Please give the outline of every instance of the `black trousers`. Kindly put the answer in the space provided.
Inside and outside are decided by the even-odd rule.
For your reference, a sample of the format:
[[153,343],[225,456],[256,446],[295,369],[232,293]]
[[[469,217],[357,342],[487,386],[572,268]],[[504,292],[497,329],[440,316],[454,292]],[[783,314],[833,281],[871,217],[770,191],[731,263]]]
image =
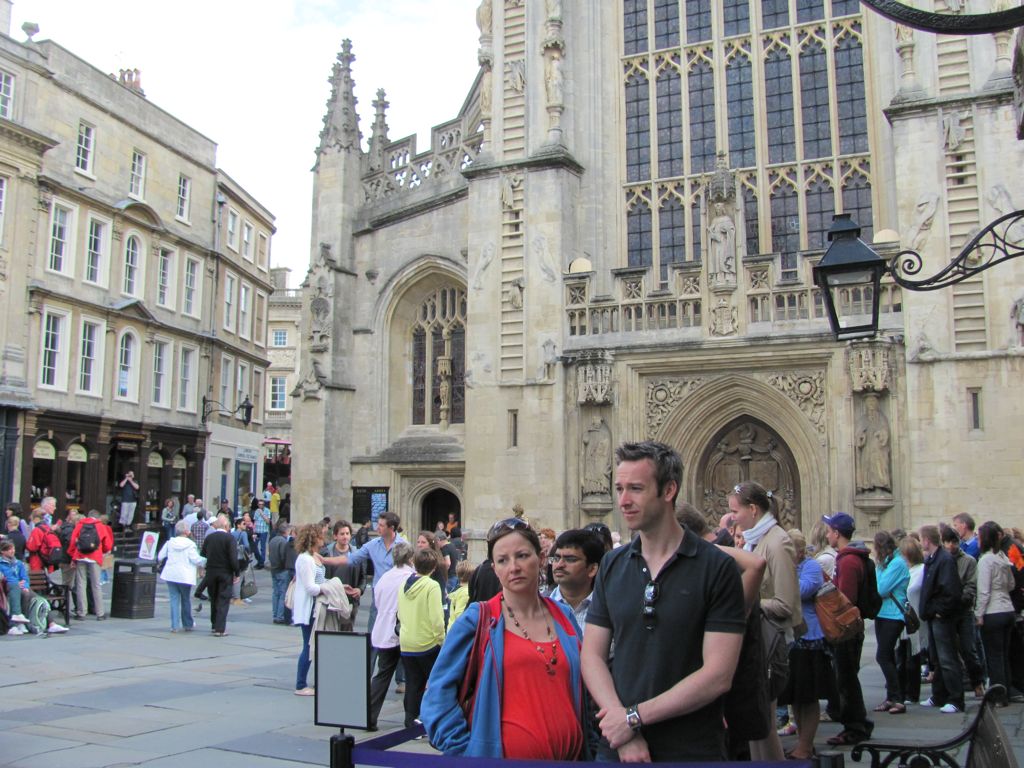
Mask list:
[[904,693],[901,679],[898,673],[896,651],[904,626],[904,621],[878,617],[874,621],[874,626],[877,644],[876,653],[876,660],[884,676],[886,685],[886,699],[894,703],[902,703],[904,699]]
[[419,718],[421,702],[431,670],[440,652],[440,645],[428,652],[420,655],[402,655],[402,659],[406,669],[406,690],[404,695],[405,727],[411,727],[415,720]]
[[864,638],[863,632],[856,637],[846,642],[836,643],[833,647],[836,680],[839,693],[840,707],[839,719],[846,730],[870,736],[874,725],[872,721],[868,720],[861,685],[858,677]]
[[229,571],[213,571],[207,570],[205,580],[211,607],[211,625],[214,632],[225,632],[226,624],[231,599],[234,574]]
[[377,670],[371,679],[370,688],[370,701],[369,726],[376,726],[379,715],[393,676],[401,658],[400,646],[396,646],[392,648],[376,648],[376,655]]

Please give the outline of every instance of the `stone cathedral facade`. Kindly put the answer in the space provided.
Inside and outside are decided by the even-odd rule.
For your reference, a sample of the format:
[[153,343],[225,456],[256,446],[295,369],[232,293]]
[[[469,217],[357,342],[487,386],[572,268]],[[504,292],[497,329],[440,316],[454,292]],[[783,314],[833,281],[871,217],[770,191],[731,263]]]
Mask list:
[[[685,462],[682,496],[716,520],[736,482],[753,478],[774,491],[783,523],[808,528],[823,513],[841,509],[855,514],[864,537],[877,527],[915,526],[963,511],[1017,525],[1022,519],[1013,486],[1024,465],[1024,260],[1003,265],[952,289],[919,295],[882,282],[880,336],[871,342],[835,343],[811,275],[835,212],[851,213],[865,240],[885,256],[913,246],[935,272],[986,222],[1024,205],[1024,145],[1016,140],[1009,35],[938,38],[898,27],[850,0],[483,0],[478,8],[479,73],[459,115],[433,129],[430,149],[388,135],[385,92],[361,115],[353,95],[357,47],[346,41],[337,59],[315,166],[311,267],[303,287],[303,358],[294,400],[293,515],[300,520],[331,514],[362,519],[385,505],[401,515],[407,531],[428,528],[451,511],[477,533],[519,505],[532,521],[560,529],[600,519],[619,529],[612,487],[614,445],[649,437],[675,445]],[[855,312],[868,297],[848,293],[844,309]],[[936,11],[958,12],[962,3],[935,0]]]

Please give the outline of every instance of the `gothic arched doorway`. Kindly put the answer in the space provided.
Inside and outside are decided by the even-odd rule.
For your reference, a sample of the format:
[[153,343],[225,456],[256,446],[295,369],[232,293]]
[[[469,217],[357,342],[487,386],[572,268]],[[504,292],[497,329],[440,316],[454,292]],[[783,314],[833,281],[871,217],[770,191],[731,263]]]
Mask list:
[[441,487],[426,494],[423,499],[421,506],[421,530],[434,531],[438,522],[447,523],[449,514],[453,512],[456,520],[460,520],[461,506],[458,497],[453,493]]
[[747,481],[758,482],[772,492],[776,502],[779,522],[786,529],[800,525],[800,493],[799,472],[791,451],[777,433],[762,422],[750,416],[742,416],[730,422],[717,433],[705,450],[697,470],[698,494],[705,516],[714,524],[728,508],[727,497],[737,483]]

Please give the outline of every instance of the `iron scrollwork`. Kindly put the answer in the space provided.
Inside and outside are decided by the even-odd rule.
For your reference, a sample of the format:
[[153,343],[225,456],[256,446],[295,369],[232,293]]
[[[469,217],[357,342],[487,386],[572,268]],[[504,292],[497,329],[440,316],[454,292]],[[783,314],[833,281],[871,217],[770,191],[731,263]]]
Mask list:
[[861,0],[862,4],[867,6],[893,21],[919,30],[941,34],[964,35],[991,34],[1024,26],[1024,6],[997,12],[981,14],[939,14],[910,7],[895,0]]
[[1000,263],[1024,254],[1024,211],[1016,211],[1004,215],[990,223],[976,234],[954,259],[936,274],[919,280],[907,279],[907,275],[917,275],[923,267],[922,256],[914,250],[902,250],[889,261],[889,271],[894,281],[901,286],[916,291],[926,291],[940,289],[962,281]]

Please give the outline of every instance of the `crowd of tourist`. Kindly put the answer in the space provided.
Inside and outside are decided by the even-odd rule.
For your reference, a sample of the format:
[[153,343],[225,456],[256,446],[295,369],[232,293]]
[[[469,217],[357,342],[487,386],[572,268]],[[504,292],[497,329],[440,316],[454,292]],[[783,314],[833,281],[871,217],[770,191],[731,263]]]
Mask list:
[[[712,527],[705,515],[678,497],[683,470],[677,453],[663,443],[625,443],[616,450],[615,494],[630,540],[623,544],[601,522],[561,532],[532,526],[521,514],[494,523],[486,537],[487,559],[470,564],[456,516],[407,540],[393,511],[379,515],[375,537],[343,520],[296,526],[265,514],[263,499],[234,521],[220,513],[209,522],[201,500],[190,497],[178,520],[167,515],[160,574],[169,591],[171,632],[191,631],[206,591],[213,635],[227,635],[227,615],[242,572],[250,564],[271,569],[273,622],[302,629],[294,693],[308,697],[314,633],[326,629],[350,631],[368,583],[373,585],[368,627],[372,648],[369,725],[374,730],[387,693],[397,675],[406,726],[422,723],[433,745],[446,754],[545,760],[658,761],[811,759],[820,721],[839,722],[843,728],[826,743],[844,747],[870,739],[877,717],[899,716],[915,705],[946,714],[964,713],[969,697],[982,698],[988,685],[1000,685],[997,707],[1024,700],[1024,547],[1020,531],[962,513],[945,522],[858,536],[855,519],[844,511],[824,515],[806,532],[781,527],[772,493],[755,482],[740,482],[727,497],[729,511]],[[76,616],[91,600],[99,619],[104,618],[98,570],[113,541],[109,527],[94,513],[56,523],[47,499],[27,522],[9,508],[0,556],[11,635],[24,632],[29,567],[73,583]],[[884,700],[866,703],[859,679],[866,626],[875,633],[875,660],[886,684]],[[827,593],[838,592],[859,618],[839,636],[822,606]],[[784,752],[781,735],[796,735],[796,745]]]

